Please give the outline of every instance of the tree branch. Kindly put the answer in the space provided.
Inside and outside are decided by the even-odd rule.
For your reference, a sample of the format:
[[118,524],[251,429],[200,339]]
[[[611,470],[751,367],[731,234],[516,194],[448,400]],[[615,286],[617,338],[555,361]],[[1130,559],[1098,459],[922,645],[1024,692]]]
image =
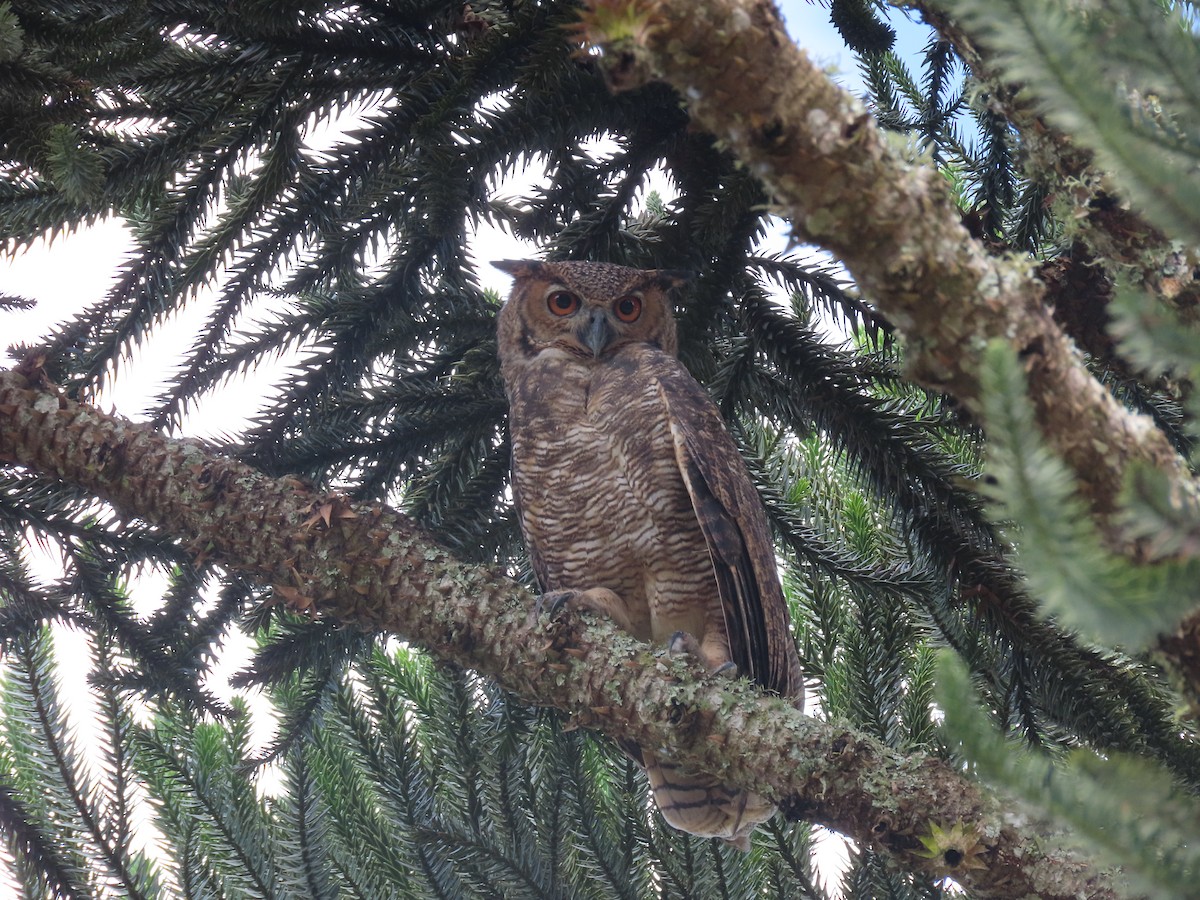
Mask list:
[[[132,423],[63,398],[32,366],[0,374],[0,458],[85,488],[127,516],[137,516],[176,535],[199,554],[210,554],[231,569],[267,584],[289,605],[366,629],[383,629],[420,644],[441,659],[485,673],[527,701],[564,710],[585,726],[656,749],[668,748],[673,757],[774,797],[789,816],[819,822],[893,855],[904,868],[934,877],[954,877],[981,897],[1114,897],[1112,886],[1076,855],[1053,848],[1023,814],[1015,813],[935,758],[902,756],[869,736],[804,716],[784,701],[670,658],[602,623],[585,627],[572,617],[546,628],[525,621],[533,597],[501,573],[460,564],[405,517],[384,507],[354,508],[342,496],[319,493],[294,479],[272,479],[196,441],[165,438],[147,425]],[[963,821],[975,849],[924,856],[920,838]]]
[[[1094,154],[1039,116],[1032,93],[1004,80],[985,43],[980,43],[936,2],[910,0],[903,5],[920,12],[927,23],[952,44],[987,91],[988,104],[1021,133],[1021,151],[1029,178],[1048,184],[1070,184],[1074,190],[1061,192],[1059,214],[1078,235],[1068,254],[1043,264],[1039,274],[1046,284],[1053,315],[1082,349],[1128,377],[1134,377],[1109,336],[1107,306],[1112,294],[1112,278],[1119,269],[1131,274],[1163,304],[1181,311],[1195,307],[1200,296],[1200,281],[1193,266],[1180,266],[1181,254],[1161,231],[1134,210],[1126,209],[1111,196],[1107,177],[1095,164]],[[1200,610],[1182,619],[1172,633],[1161,635],[1154,649],[1156,662],[1164,666],[1189,699],[1193,719],[1200,715]],[[1172,383],[1169,389],[1185,398],[1195,387],[1186,381]],[[1159,387],[1168,388],[1164,377]]]
[[[719,0],[699,5],[686,0],[593,0],[579,31],[602,49],[601,61],[618,89],[658,76],[672,84],[685,99],[696,123],[716,135],[766,184],[799,238],[827,247],[843,261],[863,291],[904,335],[907,371],[919,384],[952,395],[973,411],[979,412],[979,369],[985,344],[994,338],[1008,341],[1025,360],[1031,398],[1043,436],[1076,473],[1081,492],[1103,524],[1115,509],[1124,474],[1131,462],[1148,463],[1192,490],[1184,462],[1148,418],[1126,410],[1090,374],[1043,302],[1043,289],[1026,262],[992,257],[966,232],[946,186],[933,166],[908,164],[893,151],[859,102],[832,82],[790,41],[770,0]],[[609,13],[618,4],[627,10],[624,29],[614,28]]]
[[1163,233],[1136,210],[1128,209],[1113,196],[1109,177],[1096,166],[1094,153],[1044,119],[1035,106],[1036,91],[1021,90],[1022,86],[1005,80],[988,47],[945,11],[946,3],[926,0],[908,0],[902,5],[920,13],[942,38],[952,44],[986,92],[988,108],[999,114],[1021,134],[1020,150],[1029,179],[1048,185],[1070,185],[1072,190],[1057,192],[1059,219],[1069,223],[1073,234],[1086,245],[1093,259],[1115,262],[1136,274],[1136,279],[1160,297],[1180,309],[1194,304],[1200,285],[1189,267],[1180,272],[1177,250]]

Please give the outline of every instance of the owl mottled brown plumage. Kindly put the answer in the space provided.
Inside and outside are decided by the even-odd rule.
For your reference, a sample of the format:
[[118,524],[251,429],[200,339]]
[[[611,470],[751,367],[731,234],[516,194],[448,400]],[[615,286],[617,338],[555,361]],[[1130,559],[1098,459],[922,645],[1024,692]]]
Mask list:
[[[495,265],[516,277],[512,294],[499,315],[498,340],[501,368],[510,404],[514,495],[526,544],[542,591],[606,615],[635,636],[695,653],[709,671],[736,671],[775,693],[800,698],[802,679],[765,515],[742,460],[709,396],[676,359],[676,329],[667,293],[683,279],[673,273],[588,262],[504,261]],[[758,794],[726,787],[713,777],[686,771],[649,752],[627,747],[646,769],[656,803],[672,826],[697,835],[719,837],[747,849],[749,832],[775,812],[773,806]]]

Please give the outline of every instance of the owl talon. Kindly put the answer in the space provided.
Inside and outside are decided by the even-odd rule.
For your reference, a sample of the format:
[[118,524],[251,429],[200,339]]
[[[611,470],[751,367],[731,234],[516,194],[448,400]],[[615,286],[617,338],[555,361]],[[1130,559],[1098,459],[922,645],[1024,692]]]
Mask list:
[[695,636],[685,631],[680,630],[672,634],[667,643],[667,652],[669,656],[677,656],[684,655],[693,657],[699,661],[708,669],[709,673],[732,679],[738,676],[738,667],[734,661],[727,659],[718,663],[712,662],[709,655],[705,654],[701,643]]
[[699,657],[700,645],[696,638],[688,632],[680,630],[673,633],[667,642],[667,651],[669,656],[686,655]]
[[569,603],[577,596],[577,592],[568,590],[562,591],[553,591],[543,594],[538,597],[531,617],[536,621],[545,616],[552,620],[556,618]]
[[554,619],[578,597],[577,592],[573,591],[561,591],[553,592],[547,596],[552,598],[547,614],[550,619]]
[[731,660],[726,662],[710,673],[724,678],[735,679],[738,674],[738,666]]
[[634,628],[622,601],[613,591],[603,588],[592,588],[584,591],[570,590],[550,591],[540,596],[533,615],[540,617],[545,614],[553,619],[562,613],[564,609],[569,608],[590,612],[601,618],[609,619],[624,631],[633,632]]

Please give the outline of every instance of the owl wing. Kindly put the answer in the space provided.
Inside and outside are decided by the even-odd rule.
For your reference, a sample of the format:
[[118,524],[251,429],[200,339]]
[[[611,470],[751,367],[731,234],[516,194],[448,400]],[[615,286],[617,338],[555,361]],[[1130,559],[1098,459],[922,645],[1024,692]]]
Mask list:
[[514,462],[510,470],[510,484],[513,495],[514,507],[517,514],[518,523],[534,576],[540,590],[544,591],[548,590],[548,574],[547,569],[536,548],[536,543],[529,532],[522,499],[520,486],[521,478],[515,465],[515,449],[513,455]]
[[802,696],[802,679],[783,593],[777,577],[774,548],[762,504],[743,461],[719,413],[706,392],[674,358],[663,355],[654,367],[660,395],[667,411],[677,462],[710,552],[727,629],[731,656],[741,675],[748,676],[763,687],[786,696]]

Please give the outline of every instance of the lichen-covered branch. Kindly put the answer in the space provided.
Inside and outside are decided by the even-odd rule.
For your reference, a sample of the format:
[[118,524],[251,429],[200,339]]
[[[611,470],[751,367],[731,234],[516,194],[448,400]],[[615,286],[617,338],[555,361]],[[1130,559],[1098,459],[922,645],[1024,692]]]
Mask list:
[[[1020,145],[1027,175],[1038,182],[1071,186],[1056,199],[1058,216],[1069,223],[1075,239],[1069,253],[1042,264],[1038,277],[1047,285],[1049,305],[1055,317],[1081,349],[1119,371],[1126,368],[1108,331],[1108,311],[1114,278],[1119,271],[1153,295],[1168,308],[1186,310],[1195,306],[1200,295],[1200,277],[1193,266],[1180,264],[1188,259],[1162,232],[1137,212],[1113,198],[1104,172],[1097,167],[1094,153],[1048,122],[1035,108],[1036,84],[1031,91],[1005,80],[987,45],[946,11],[947,3],[910,0],[903,5],[921,13],[925,21],[954,46],[985,90],[989,107],[1004,117],[1021,135]],[[1193,718],[1200,709],[1200,612],[1194,612],[1180,622],[1172,633],[1162,635],[1155,646],[1155,657],[1190,700]],[[1195,389],[1189,382],[1170,381],[1170,389],[1185,394]]]
[[[1079,355],[1042,302],[1043,289],[1025,261],[992,257],[962,226],[946,185],[934,167],[908,164],[895,153],[857,100],[838,87],[791,42],[769,0],[714,0],[700,5],[684,0],[593,0],[580,31],[600,47],[616,87],[629,86],[653,75],[669,82],[682,94],[696,123],[716,135],[764,182],[799,238],[827,247],[843,261],[864,292],[903,333],[909,375],[926,387],[952,395],[973,411],[978,409],[980,360],[987,341],[1001,337],[1017,349],[1025,363],[1038,424],[1049,443],[1076,473],[1082,493],[1102,520],[1114,510],[1123,475],[1131,462],[1145,462],[1183,482],[1185,464],[1148,419],[1125,410],[1087,371]],[[609,22],[614,4],[627,10],[620,29]]]
[[267,585],[287,604],[366,629],[383,629],[420,644],[443,660],[478,670],[530,702],[562,708],[582,724],[654,749],[665,748],[676,758],[774,796],[788,815],[819,822],[892,854],[903,867],[936,877],[953,876],[982,897],[1115,897],[1110,884],[1076,855],[1061,849],[942,762],[929,757],[905,757],[866,735],[803,716],[784,701],[673,660],[601,623],[586,627],[573,618],[545,627],[525,621],[532,597],[501,573],[459,563],[402,515],[380,506],[356,508],[341,496],[320,493],[293,479],[272,479],[196,441],[166,438],[152,429],[65,399],[34,370],[0,373],[0,458],[86,489],[121,512],[155,524],[204,555]]

